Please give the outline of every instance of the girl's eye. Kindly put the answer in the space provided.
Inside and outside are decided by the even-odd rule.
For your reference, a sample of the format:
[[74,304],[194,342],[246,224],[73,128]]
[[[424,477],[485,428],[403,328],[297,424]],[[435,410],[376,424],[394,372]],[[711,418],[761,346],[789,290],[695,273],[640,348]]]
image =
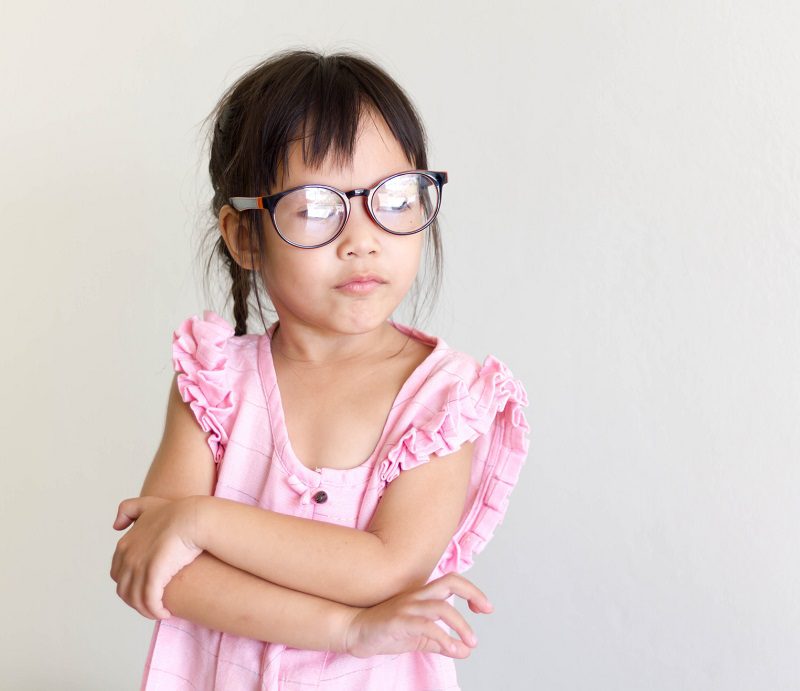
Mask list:
[[410,208],[410,206],[407,199],[404,198],[400,203],[390,208],[392,209],[389,210],[397,211],[401,211]]
[[318,220],[326,220],[337,213],[337,208],[330,205],[313,205],[297,210],[298,215],[302,218],[309,221]]
[[395,196],[381,195],[379,203],[378,211],[389,212],[399,212],[407,210],[411,208],[411,205],[407,197],[400,198]]

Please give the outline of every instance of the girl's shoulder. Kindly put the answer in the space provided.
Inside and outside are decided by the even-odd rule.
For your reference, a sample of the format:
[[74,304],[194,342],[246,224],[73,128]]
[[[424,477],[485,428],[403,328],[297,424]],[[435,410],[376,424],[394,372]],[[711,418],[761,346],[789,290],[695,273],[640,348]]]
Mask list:
[[474,401],[479,404],[487,402],[491,392],[499,386],[515,396],[523,405],[527,405],[527,395],[521,381],[516,378],[507,364],[494,355],[490,354],[480,361],[469,353],[451,346],[442,338],[429,334],[418,329],[395,323],[396,327],[434,348],[420,366],[419,393],[430,393],[440,390],[470,390],[472,400],[478,393],[478,400]]
[[506,513],[511,492],[516,485],[528,454],[530,429],[524,410],[529,406],[527,393],[522,383],[500,359],[490,354],[481,362],[466,352],[450,347],[440,339],[434,339],[437,343],[410,390],[398,403],[397,412],[378,471],[383,488],[404,472],[455,452],[466,442],[474,443],[471,477],[462,519],[432,577],[451,571],[463,572],[471,566],[475,557],[489,541]]
[[[423,459],[432,453],[451,452],[464,442],[491,435],[492,430],[502,432],[499,439],[526,452],[529,427],[523,409],[529,405],[527,392],[521,380],[516,377],[507,364],[491,353],[482,362],[467,352],[450,346],[441,338],[400,325],[408,333],[435,346],[410,379],[407,395],[402,396],[402,413],[399,427],[422,451]],[[391,481],[398,471],[396,464],[386,467],[385,480]]]
[[235,330],[231,323],[212,310],[204,310],[202,316],[192,315],[183,320],[173,332],[173,344],[177,349],[173,348],[174,355],[178,355],[182,352],[190,353],[202,364],[207,364],[219,370],[231,359],[236,360],[250,356],[256,351],[260,336],[256,334],[235,335]]
[[261,336],[257,334],[246,334],[236,337],[234,328],[229,322],[214,311],[205,310],[201,316],[192,315],[183,320],[173,332],[172,345],[172,358],[175,371],[185,379],[190,379],[214,398],[224,399],[226,393],[231,394],[246,384],[253,374],[257,373],[258,349]]
[[209,433],[208,442],[216,461],[221,460],[241,401],[248,396],[248,390],[252,387],[256,396],[260,391],[258,376],[258,350],[259,336],[254,334],[235,336],[235,330],[229,322],[213,311],[205,310],[201,316],[192,315],[183,320],[172,333],[172,367],[177,374],[177,385],[183,400],[188,403],[202,429]]

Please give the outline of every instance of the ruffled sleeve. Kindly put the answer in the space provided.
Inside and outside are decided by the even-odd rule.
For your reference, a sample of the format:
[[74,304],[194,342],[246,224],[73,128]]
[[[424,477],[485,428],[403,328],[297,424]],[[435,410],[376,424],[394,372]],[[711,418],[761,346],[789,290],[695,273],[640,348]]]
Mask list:
[[522,410],[528,405],[527,394],[521,382],[514,378],[507,366],[490,354],[481,365],[468,355],[457,353],[422,385],[411,403],[415,411],[409,424],[404,423],[404,431],[383,460],[379,471],[382,482],[389,483],[402,472],[428,461],[432,455],[445,456],[457,450],[464,442],[473,441],[473,465],[465,509],[458,527],[432,577],[451,571],[463,572],[472,566],[475,555],[481,552],[503,520],[508,507],[509,496],[516,483],[528,453],[530,429]]
[[225,348],[228,339],[234,335],[234,329],[228,322],[214,312],[206,309],[202,318],[193,316],[183,321],[173,333],[172,354],[174,368],[177,373],[177,384],[182,400],[188,403],[202,429],[209,434],[207,440],[215,461],[219,462],[223,457],[230,431],[230,426],[235,404],[235,396],[229,384],[226,368],[227,358]]

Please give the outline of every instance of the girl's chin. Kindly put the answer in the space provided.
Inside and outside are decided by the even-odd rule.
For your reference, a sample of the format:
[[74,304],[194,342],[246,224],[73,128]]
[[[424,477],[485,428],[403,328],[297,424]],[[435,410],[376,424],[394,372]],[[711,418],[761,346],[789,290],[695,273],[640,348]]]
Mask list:
[[344,334],[364,334],[379,328],[390,318],[397,305],[391,300],[377,300],[373,294],[372,298],[353,299],[342,296],[338,299],[330,300],[321,300],[297,305],[294,310],[283,305],[278,308],[278,318],[284,315],[283,321],[296,321],[301,325]]
[[382,328],[393,312],[384,308],[366,311],[352,312],[348,314],[332,315],[328,322],[331,328],[342,333],[353,334],[362,334]]
[[354,335],[368,333],[382,328],[390,315],[386,314],[367,319],[366,318],[350,319],[337,324],[337,330],[343,333]]

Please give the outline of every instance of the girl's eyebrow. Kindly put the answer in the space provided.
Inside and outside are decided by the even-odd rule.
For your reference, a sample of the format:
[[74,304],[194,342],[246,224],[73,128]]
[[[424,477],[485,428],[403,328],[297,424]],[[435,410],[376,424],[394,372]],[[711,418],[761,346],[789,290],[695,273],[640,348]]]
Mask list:
[[355,187],[348,187],[329,182],[324,182],[314,175],[310,176],[308,182],[300,182],[289,185],[283,184],[281,190],[291,189],[305,185],[325,185],[336,188],[342,191],[349,191],[352,189],[368,189],[374,186],[379,182],[398,173],[414,170],[413,165],[405,163],[402,167],[393,167],[391,172],[385,173],[368,184],[362,185]]

